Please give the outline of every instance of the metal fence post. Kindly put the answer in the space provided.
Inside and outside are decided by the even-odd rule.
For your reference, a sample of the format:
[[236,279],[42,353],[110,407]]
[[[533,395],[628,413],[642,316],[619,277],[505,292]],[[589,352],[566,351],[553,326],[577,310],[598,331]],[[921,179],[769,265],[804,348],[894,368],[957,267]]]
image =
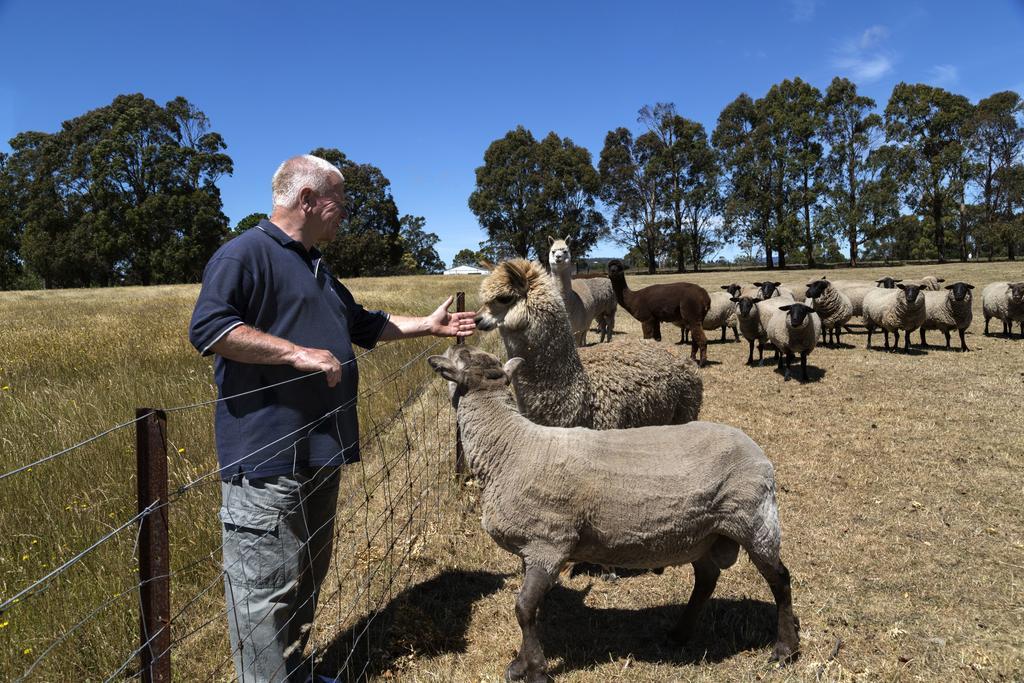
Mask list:
[[140,619],[140,672],[145,683],[171,683],[169,546],[167,492],[168,483],[166,437],[166,412],[159,410],[138,407],[136,413],[138,508],[140,513],[152,506],[156,508],[142,518],[139,541]]
[[[461,480],[468,478],[468,472],[466,467],[460,431],[456,423],[455,465],[455,470],[457,477]],[[465,293],[459,290],[456,294],[456,312],[465,312]],[[464,338],[457,337],[455,343],[458,345],[464,344]]]

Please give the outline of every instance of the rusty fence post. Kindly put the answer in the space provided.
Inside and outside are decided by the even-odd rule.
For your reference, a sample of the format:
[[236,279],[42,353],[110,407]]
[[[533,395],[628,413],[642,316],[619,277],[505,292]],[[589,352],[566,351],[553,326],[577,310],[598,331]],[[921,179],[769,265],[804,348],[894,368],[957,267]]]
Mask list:
[[152,506],[156,508],[140,520],[139,553],[140,608],[140,672],[145,683],[171,683],[169,544],[167,495],[168,479],[166,441],[166,412],[159,410],[138,407],[136,413],[138,508],[140,513]]
[[[464,481],[468,476],[465,461],[460,431],[456,422],[455,466],[455,472],[460,481]],[[456,294],[456,312],[465,312],[465,293],[459,290]],[[464,338],[457,337],[455,343],[458,345],[464,344]]]

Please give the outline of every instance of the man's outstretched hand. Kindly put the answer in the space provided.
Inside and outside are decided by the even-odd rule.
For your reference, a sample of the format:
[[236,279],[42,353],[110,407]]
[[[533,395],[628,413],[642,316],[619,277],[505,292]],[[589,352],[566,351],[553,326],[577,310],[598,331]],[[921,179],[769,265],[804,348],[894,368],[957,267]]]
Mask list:
[[429,325],[430,333],[435,336],[458,337],[466,337],[472,335],[476,328],[474,320],[475,311],[449,313],[448,309],[454,301],[454,297],[450,296],[427,318]]

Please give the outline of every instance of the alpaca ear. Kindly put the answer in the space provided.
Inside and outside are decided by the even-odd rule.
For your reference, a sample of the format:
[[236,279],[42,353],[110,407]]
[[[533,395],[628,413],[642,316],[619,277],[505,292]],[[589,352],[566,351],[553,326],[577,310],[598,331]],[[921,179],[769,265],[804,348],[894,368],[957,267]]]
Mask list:
[[524,359],[520,357],[513,357],[504,364],[503,369],[506,375],[510,380],[519,369],[524,361]]
[[547,239],[550,247],[553,244],[555,240],[549,235],[548,234]]
[[564,241],[568,247],[571,245],[572,239],[570,235],[566,235],[564,238]]
[[452,361],[442,355],[433,355],[427,359],[432,368],[443,378],[449,381],[458,383],[460,378],[461,373]]

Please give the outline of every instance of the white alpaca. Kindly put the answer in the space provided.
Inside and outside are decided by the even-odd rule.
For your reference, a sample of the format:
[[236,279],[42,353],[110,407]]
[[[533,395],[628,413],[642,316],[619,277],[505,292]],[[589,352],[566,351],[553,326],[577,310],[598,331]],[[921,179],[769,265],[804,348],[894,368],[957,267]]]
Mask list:
[[611,341],[614,329],[614,323],[617,306],[614,293],[609,280],[600,278],[581,280],[572,280],[572,260],[568,235],[563,239],[555,239],[549,236],[549,263],[552,280],[565,305],[574,339],[578,347],[586,346],[586,334],[596,319],[600,335],[599,341]]

